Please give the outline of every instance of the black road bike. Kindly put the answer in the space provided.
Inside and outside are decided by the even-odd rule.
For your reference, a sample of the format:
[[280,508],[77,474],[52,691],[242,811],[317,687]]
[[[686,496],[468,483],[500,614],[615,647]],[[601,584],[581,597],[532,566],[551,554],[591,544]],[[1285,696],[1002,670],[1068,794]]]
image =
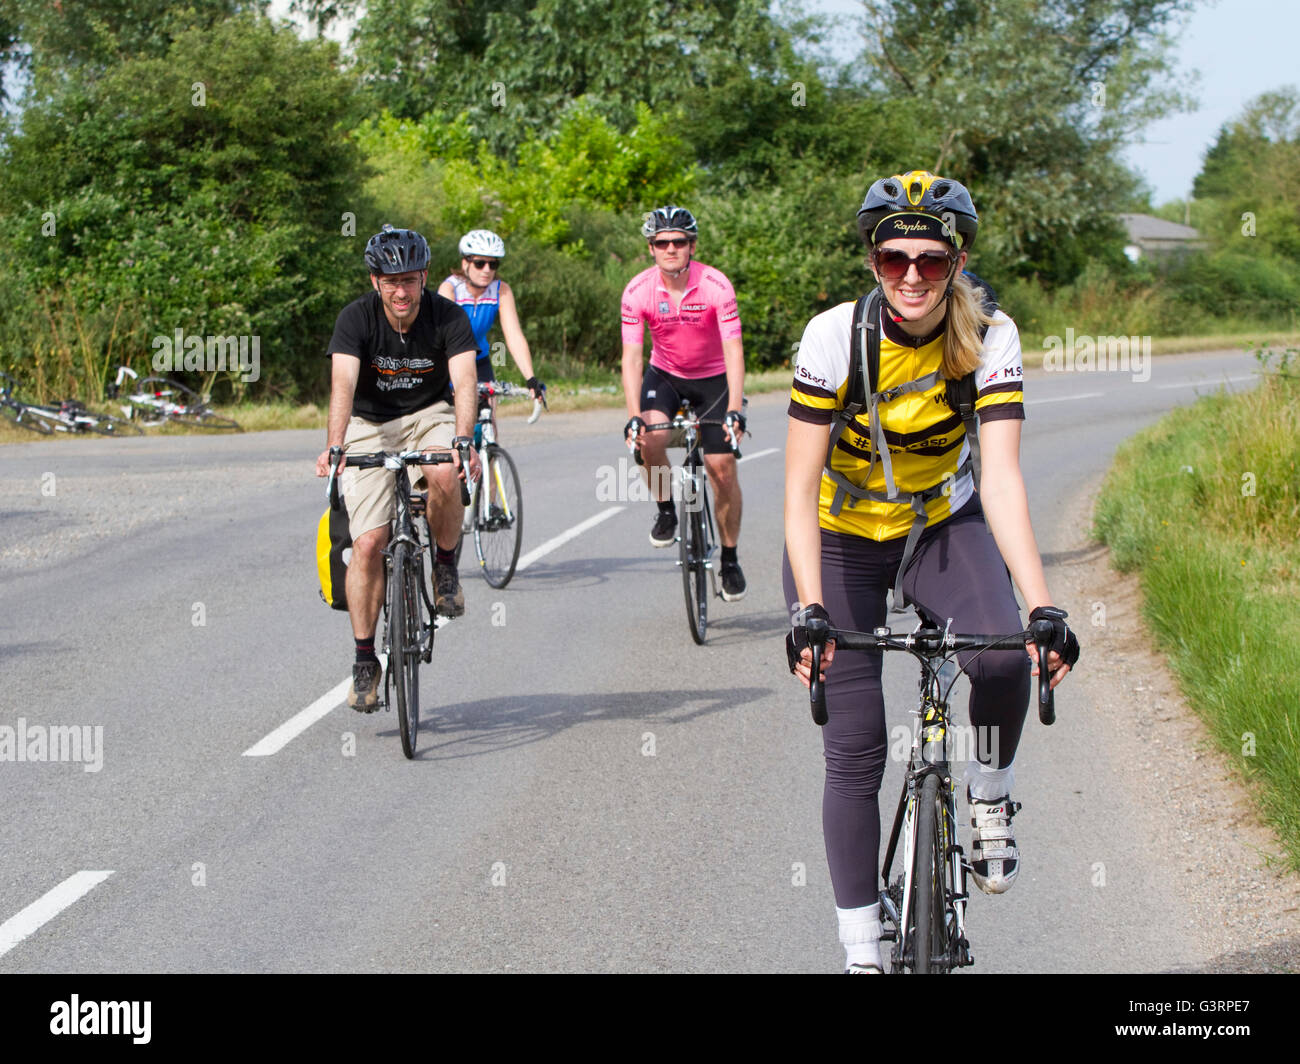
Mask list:
[[920,625],[909,633],[896,633],[882,626],[869,633],[833,629],[824,620],[810,619],[806,628],[812,654],[810,696],[813,720],[821,726],[827,722],[824,682],[819,679],[823,650],[832,641],[837,652],[876,649],[911,653],[921,664],[919,702],[913,713],[913,741],[907,770],[881,870],[882,941],[891,942],[890,965],[892,973],[946,973],[974,963],[966,928],[967,876],[971,868],[960,845],[951,754],[952,741],[948,698],[958,671],[956,655],[963,651],[1025,650],[1027,641],[1036,645],[1039,671],[1038,700],[1040,721],[1049,726],[1056,719],[1046,657],[1054,636],[1050,620],[1036,620],[1027,630],[1003,636],[955,634],[920,613]]

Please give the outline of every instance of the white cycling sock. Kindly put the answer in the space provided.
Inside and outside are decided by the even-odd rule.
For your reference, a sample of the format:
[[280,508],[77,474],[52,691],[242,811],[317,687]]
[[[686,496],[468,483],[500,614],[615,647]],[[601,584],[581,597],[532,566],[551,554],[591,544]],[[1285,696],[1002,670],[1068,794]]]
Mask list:
[[1014,765],[1010,765],[1003,769],[996,769],[982,764],[977,761],[972,761],[967,763],[966,780],[972,798],[989,801],[1009,796],[1014,782]]
[[881,966],[879,942],[881,931],[879,916],[880,907],[878,902],[869,906],[847,909],[836,907],[840,940],[846,950],[846,966],[856,964]]

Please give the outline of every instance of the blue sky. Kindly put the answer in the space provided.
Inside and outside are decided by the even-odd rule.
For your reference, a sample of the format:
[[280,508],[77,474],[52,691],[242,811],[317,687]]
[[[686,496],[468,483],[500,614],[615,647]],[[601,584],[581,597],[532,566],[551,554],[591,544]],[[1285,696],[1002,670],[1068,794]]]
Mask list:
[[[1190,92],[1200,100],[1197,111],[1179,114],[1148,127],[1126,153],[1125,160],[1148,180],[1156,205],[1188,196],[1207,149],[1212,145],[1222,124],[1238,116],[1248,102],[1261,93],[1290,84],[1300,84],[1300,0],[1210,0],[1199,5],[1174,36],[1173,58],[1180,75],[1196,68],[1201,80]],[[856,17],[863,10],[858,0],[806,0],[809,10]]]

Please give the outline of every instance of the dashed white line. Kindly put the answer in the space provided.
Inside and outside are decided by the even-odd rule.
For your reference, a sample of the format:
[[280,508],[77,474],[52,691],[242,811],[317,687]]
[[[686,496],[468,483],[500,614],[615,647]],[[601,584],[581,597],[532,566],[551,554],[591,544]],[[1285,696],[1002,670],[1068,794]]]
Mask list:
[[773,453],[779,452],[780,448],[769,448],[761,451],[748,454],[737,460],[738,464]]
[[1214,387],[1224,383],[1236,383],[1256,380],[1256,374],[1249,374],[1242,376],[1237,376],[1218,379],[1207,379],[1196,381],[1189,381],[1157,385],[1157,390],[1204,386]]
[[[243,753],[247,757],[261,757],[276,754],[295,738],[338,706],[345,699],[351,680],[349,676],[304,709],[297,713]],[[541,558],[573,539],[623,510],[624,506],[611,506],[537,547],[520,558],[515,571],[521,571]],[[441,628],[449,620],[440,616],[435,619],[435,626]]]
[[539,546],[521,557],[517,565],[517,571],[521,571],[541,558],[573,539],[623,510],[624,506],[611,506]]
[[1034,398],[1024,400],[1024,405],[1038,405],[1065,401],[1080,400],[1102,397],[1105,393],[1101,392],[1092,392],[1073,395],[1045,398]]
[[102,871],[80,871],[72,875],[5,922],[0,927],[0,956],[2,956],[114,873],[110,870]]

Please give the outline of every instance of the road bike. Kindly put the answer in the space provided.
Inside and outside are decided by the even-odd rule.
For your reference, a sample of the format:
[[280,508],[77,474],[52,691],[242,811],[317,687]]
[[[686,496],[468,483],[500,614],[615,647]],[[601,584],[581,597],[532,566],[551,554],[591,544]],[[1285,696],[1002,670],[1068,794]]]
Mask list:
[[[692,410],[689,401],[683,400],[678,414],[669,422],[643,426],[643,431],[671,431],[675,433],[668,446],[683,445],[687,449],[680,476],[681,492],[678,519],[679,566],[681,570],[689,629],[695,644],[703,645],[706,638],[710,589],[713,597],[722,598],[713,557],[718,548],[714,515],[700,443],[699,428],[705,425],[724,425],[724,421],[700,419]],[[732,454],[738,459],[742,456],[738,444],[733,441],[730,445]]]
[[138,374],[126,366],[119,366],[115,382],[107,388],[109,397],[125,401],[122,411],[140,425],[157,426],[169,421],[179,424],[217,430],[243,431],[242,427],[233,419],[218,415],[211,406],[207,394],[202,396],[181,384],[164,377],[150,377],[130,386],[130,394],[121,394],[123,383],[127,378],[138,381]]
[[106,436],[141,435],[141,430],[124,420],[92,411],[76,400],[66,400],[58,404],[32,404],[16,398],[13,392],[18,383],[6,373],[0,374],[0,415],[13,424],[44,435],[51,435],[57,432],[70,433],[92,432]]
[[[895,633],[885,626],[868,633],[834,629],[821,619],[809,619],[805,628],[812,653],[810,695],[813,720],[821,726],[827,722],[824,682],[820,678],[822,654],[828,641],[835,643],[836,652],[873,649],[910,652],[921,664],[918,705],[913,709],[913,741],[908,766],[881,871],[882,942],[889,941],[891,973],[946,973],[974,963],[966,927],[967,876],[971,869],[958,840],[958,824],[951,758],[951,730],[948,698],[959,670],[956,655],[964,651],[1017,650],[1024,654],[1027,641],[1036,644],[1039,671],[1038,700],[1040,721],[1047,726],[1056,720],[1046,656],[1053,639],[1052,621],[1040,619],[1021,632],[1000,636],[951,633],[951,618],[943,628],[919,611],[920,625],[909,633]],[[897,873],[892,870],[901,840],[901,856]]]
[[[493,397],[516,398],[530,396],[528,389],[506,382],[491,381],[478,383],[478,413],[474,434],[474,447],[478,452],[482,475],[473,487],[465,515],[461,538],[456,550],[457,564],[465,538],[472,538],[481,573],[491,588],[505,588],[515,573],[521,546],[523,510],[520,479],[513,458],[496,440],[496,429],[492,406]],[[544,398],[538,397],[527,423],[532,424],[537,420],[545,404]]]
[[[386,622],[383,649],[387,656],[383,706],[389,707],[389,691],[395,694],[403,752],[408,759],[414,759],[419,725],[418,665],[430,662],[436,628],[435,613],[424,571],[431,540],[426,514],[426,495],[413,492],[407,466],[447,463],[456,460],[451,452],[401,452],[347,453],[347,466],[359,469],[384,467],[394,473],[395,510],[388,543],[384,551],[386,584],[384,606]],[[331,507],[341,506],[337,476],[342,448],[330,447],[330,475],[327,492]],[[462,501],[468,494],[462,483]]]

